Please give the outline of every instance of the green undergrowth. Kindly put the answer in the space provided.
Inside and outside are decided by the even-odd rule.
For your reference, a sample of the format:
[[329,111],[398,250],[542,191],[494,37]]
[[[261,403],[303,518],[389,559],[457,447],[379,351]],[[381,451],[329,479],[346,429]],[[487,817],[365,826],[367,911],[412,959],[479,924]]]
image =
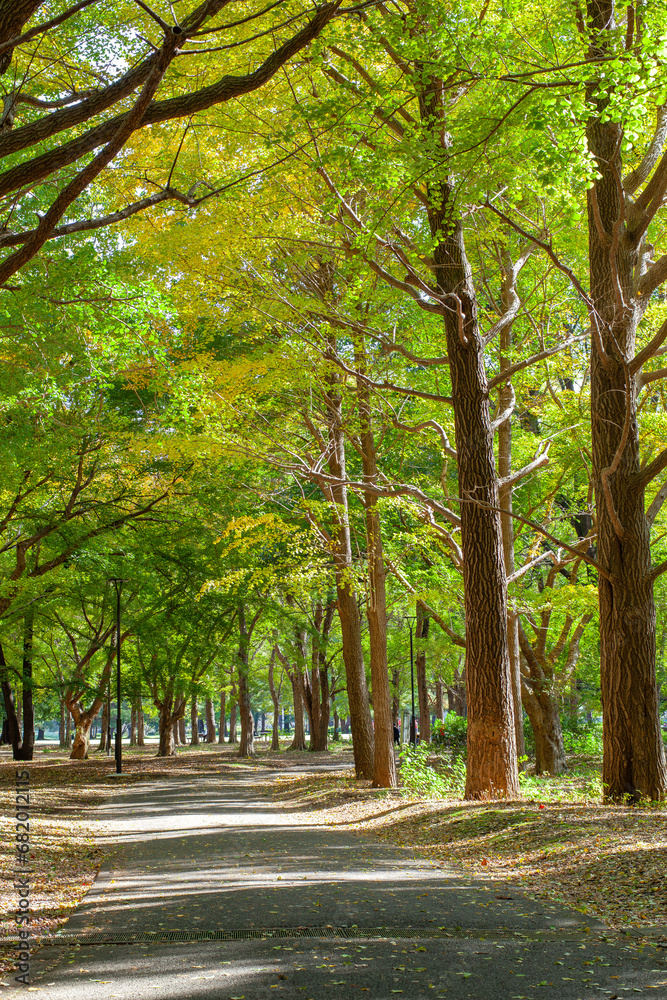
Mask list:
[[[466,767],[466,754],[439,750],[432,746],[421,744],[414,747],[407,745],[400,752],[400,787],[402,795],[407,798],[444,799],[462,797],[465,789]],[[532,772],[529,758],[522,758],[523,768],[518,775],[523,799],[547,802],[565,802],[598,800],[602,796],[601,773],[601,757],[578,753],[569,753],[567,770],[558,776],[536,775]]]

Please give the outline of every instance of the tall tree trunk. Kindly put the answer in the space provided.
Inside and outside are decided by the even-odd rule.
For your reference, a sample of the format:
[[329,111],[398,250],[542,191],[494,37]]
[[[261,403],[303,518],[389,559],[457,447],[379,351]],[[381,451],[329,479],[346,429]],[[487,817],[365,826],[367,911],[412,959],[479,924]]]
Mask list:
[[[537,651],[532,647],[522,626],[519,621],[519,636],[522,659],[522,699],[533,730],[536,752],[536,773],[558,774],[566,769],[566,762],[558,699],[556,695],[553,662],[555,658],[545,655],[544,649],[538,638]],[[583,631],[584,623],[575,631],[575,637]],[[578,653],[579,641],[576,637],[574,654]],[[546,636],[546,625],[542,639],[544,643]]]
[[226,716],[226,693],[224,689],[220,692],[220,719],[218,733],[218,743],[223,744],[227,735]]
[[539,775],[544,774],[557,775],[566,770],[566,761],[564,751],[561,723],[556,701],[550,697],[542,699],[524,685],[523,701],[533,732],[535,744],[535,773]]
[[[505,572],[508,577],[512,575],[515,569],[512,483],[503,481],[510,477],[512,470],[512,435],[511,412],[513,397],[513,389],[509,381],[500,386],[498,398],[498,413],[509,413],[498,429],[498,475],[501,481],[498,493],[501,523],[503,552]],[[516,748],[519,760],[525,755],[525,741],[523,727],[522,692],[520,654],[518,631],[518,617],[512,606],[508,603],[507,620],[508,648],[514,713]],[[510,309],[512,297],[517,295],[514,285],[515,273],[513,262],[506,257],[501,294],[501,304],[503,313]],[[500,372],[507,370],[511,364],[512,325],[508,323],[500,331]]]
[[[61,697],[59,700],[59,725],[58,729],[59,735],[59,747],[63,749],[66,745],[66,716],[67,710],[65,700]],[[101,744],[99,749],[104,749]]]
[[159,713],[158,721],[159,729],[159,743],[157,757],[167,757],[176,755],[174,735],[174,725],[183,721],[187,702],[185,695],[174,696],[171,682],[162,700],[155,695],[153,699]]
[[165,757],[174,756],[176,752],[175,748],[174,733],[174,722],[172,722],[170,713],[164,713],[160,709],[159,716],[159,743],[157,757]]
[[70,756],[70,760],[82,760],[88,758],[90,731],[94,717],[90,718],[90,713],[84,711],[78,706],[73,705],[71,710],[75,726],[75,733]]
[[70,689],[65,693],[66,705],[75,725],[75,735],[70,756],[70,760],[78,760],[87,759],[89,749],[90,729],[100,710],[106,702],[106,695],[115,655],[115,651],[113,647],[109,652],[97,686],[97,690],[92,703],[86,711],[83,706],[78,695]]
[[340,717],[339,717],[336,705],[334,703],[333,711],[334,727],[333,740],[337,743],[340,739]]
[[272,738],[271,747],[272,752],[280,750],[279,735],[279,704],[280,690],[282,686],[282,674],[278,689],[276,689],[274,678],[274,673],[275,661],[277,653],[275,644],[271,652],[268,670],[268,678],[269,688],[273,706]]
[[193,695],[191,699],[190,711],[191,731],[190,745],[195,746],[199,746],[198,715],[198,707],[197,696]]
[[416,604],[416,627],[415,632],[417,643],[417,654],[415,660],[416,678],[418,693],[419,717],[419,737],[421,743],[430,743],[431,739],[430,724],[430,713],[428,699],[428,692],[426,672],[426,649],[418,641],[428,639],[430,620],[422,601],[418,600]]
[[180,728],[179,721],[175,721],[173,724],[173,736],[174,746],[178,747],[181,743],[180,738],[180,734],[179,730]]
[[438,677],[435,686],[435,716],[438,721],[442,722],[444,717],[443,688],[442,678]]
[[254,722],[251,709],[248,683],[249,673],[249,658],[248,645],[250,637],[247,626],[244,603],[240,601],[238,610],[239,632],[239,644],[237,654],[238,691],[238,700],[241,728],[241,734],[239,748],[239,757],[250,757],[255,755],[253,736]]
[[137,744],[140,748],[145,746],[145,739],[144,716],[141,694],[139,696],[137,702]]
[[[372,779],[374,775],[374,741],[361,638],[361,621],[356,598],[352,585],[353,566],[347,490],[345,485],[346,473],[345,443],[342,416],[342,400],[339,387],[339,377],[332,368],[325,391],[329,440],[329,472],[339,482],[329,490],[336,522],[334,530],[333,555],[341,633],[351,725],[355,770],[358,778]],[[335,336],[329,338],[327,354],[333,358],[336,351]]]
[[284,667],[292,686],[295,722],[293,739],[288,749],[302,751],[306,749],[306,744],[304,720],[304,689],[301,665],[305,656],[305,649],[306,635],[304,629],[296,632],[296,646],[301,652],[297,654],[293,667],[290,669],[287,659],[277,646],[276,651]]
[[[398,786],[394,753],[393,725],[387,654],[386,603],[386,572],[384,562],[381,526],[376,497],[366,489],[362,497],[365,513],[367,561],[368,596],[366,612],[369,630],[371,684],[373,700],[374,747],[373,787],[392,788]],[[378,486],[378,471],[370,394],[367,384],[363,381],[367,368],[365,345],[359,337],[355,340],[355,359],[361,376],[357,380],[357,391],[360,426],[360,441],[364,484],[372,488]]]
[[215,715],[212,700],[207,697],[205,705],[206,723],[206,743],[215,743],[216,739],[216,734]]
[[14,760],[32,761],[33,757],[35,735],[34,730],[33,670],[34,613],[33,606],[30,606],[26,612],[24,618],[22,674],[22,713],[23,737],[20,747],[14,747]]
[[230,712],[229,735],[229,744],[237,744],[237,716],[238,710],[237,701],[233,700],[231,703]]
[[[498,511],[498,481],[495,466],[487,380],[484,361],[484,346],[478,325],[476,296],[465,248],[462,225],[455,208],[455,189],[448,179],[429,186],[428,220],[435,243],[433,253],[434,273],[438,290],[448,304],[444,319],[453,401],[461,517],[466,635],[466,661],[468,724],[468,748],[465,798],[474,799],[518,796],[519,790],[512,685],[508,650],[506,584],[500,517]],[[447,99],[444,81],[426,77],[418,84],[421,121],[439,145],[444,167],[447,157]]]
[[[601,568],[599,579],[601,697],[603,714],[603,787],[605,797],[615,800],[644,796],[657,801],[667,793],[667,774],[657,698],[655,651],[655,609],[649,523],[645,510],[646,470],[642,469],[637,404],[639,371],[634,364],[637,321],[646,307],[635,282],[634,265],[643,263],[643,249],[627,222],[633,220],[634,202],[626,201],[621,181],[623,128],[617,121],[605,119],[611,95],[598,92],[598,80],[590,84],[588,100],[599,114],[588,119],[587,140],[599,173],[588,193],[588,222],[591,316],[595,334],[591,338],[591,387],[592,459],[597,518],[597,558]],[[595,61],[608,57],[609,50],[617,47],[613,0],[588,0],[588,21],[591,33],[590,58]],[[641,231],[641,220],[635,222],[636,230]]]
[[318,751],[323,748],[319,747],[320,732],[321,698],[319,668],[319,657],[321,636],[320,632],[323,620],[323,603],[318,602],[315,609],[314,622],[317,635],[313,634],[311,638],[311,655],[310,690],[308,690],[308,678],[304,677],[305,682],[304,687],[306,694],[305,700],[308,711],[310,726],[310,751]]
[[5,709],[5,713],[8,721],[8,732],[9,740],[12,745],[14,759],[16,759],[15,753],[21,742],[21,735],[20,724],[14,700],[13,692],[9,678],[9,670],[4,657],[4,650],[0,644],[0,681],[2,688]]
[[[106,696],[103,701],[101,717],[101,727],[100,738],[98,748],[98,752],[105,752],[107,748],[108,720],[108,704]],[[67,746],[66,727],[66,720],[61,714],[62,728],[61,726],[62,736],[62,740],[61,745]],[[69,713],[64,699],[62,699],[62,705],[65,709],[65,712]]]
[[180,743],[186,746],[187,742],[186,723],[184,715],[178,719],[178,732]]
[[326,751],[328,747],[328,732],[330,709],[329,680],[326,653],[330,631],[336,609],[336,602],[330,599],[325,607],[322,603],[318,603],[315,609],[314,624],[317,634],[313,634],[312,641],[311,668],[311,684],[306,702],[310,707],[310,751]]
[[130,746],[136,746],[137,742],[137,716],[136,699],[132,699],[131,703],[130,724]]

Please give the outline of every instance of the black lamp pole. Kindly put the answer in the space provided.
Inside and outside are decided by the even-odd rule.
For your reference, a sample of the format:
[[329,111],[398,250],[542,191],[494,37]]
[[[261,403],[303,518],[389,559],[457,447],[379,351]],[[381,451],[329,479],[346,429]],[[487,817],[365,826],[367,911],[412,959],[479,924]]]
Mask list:
[[123,579],[113,577],[111,581],[114,585],[117,599],[116,606],[116,683],[117,705],[116,740],[115,750],[116,770],[117,775],[122,773],[122,752],[121,709],[121,596]]

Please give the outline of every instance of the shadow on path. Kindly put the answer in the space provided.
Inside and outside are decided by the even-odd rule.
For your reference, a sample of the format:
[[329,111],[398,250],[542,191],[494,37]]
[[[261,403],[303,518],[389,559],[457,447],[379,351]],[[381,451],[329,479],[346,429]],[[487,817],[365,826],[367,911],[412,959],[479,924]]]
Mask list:
[[[65,934],[84,939],[93,932],[126,943],[43,948],[33,971],[33,985],[46,1000],[118,997],[215,998],[301,997],[305,1000],[343,999],[369,992],[369,998],[417,997],[579,1000],[587,987],[611,997],[651,988],[652,996],[667,998],[667,969],[662,952],[600,940],[604,927],[554,905],[535,901],[413,858],[409,850],[382,845],[337,828],[318,826],[266,797],[266,784],[275,772],[160,781],[125,792],[97,811],[95,820],[109,831],[104,837],[119,849],[65,928]],[[350,940],[299,937],[303,928],[349,928]],[[245,933],[246,940],[172,940],[168,938],[224,931]],[[150,931],[163,938],[150,943],[126,939]],[[292,937],[271,937],[279,929]]]

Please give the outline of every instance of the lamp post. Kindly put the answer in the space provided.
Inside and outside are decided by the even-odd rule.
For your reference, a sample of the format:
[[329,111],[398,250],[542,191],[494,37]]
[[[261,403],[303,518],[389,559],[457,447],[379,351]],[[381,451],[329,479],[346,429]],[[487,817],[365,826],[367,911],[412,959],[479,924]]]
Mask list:
[[410,631],[410,661],[411,683],[411,711],[409,741],[413,747],[417,745],[416,724],[415,699],[414,668],[413,625],[417,620],[416,616],[404,615],[400,613],[388,616],[388,621],[392,619],[396,620],[400,628],[407,623]]
[[116,683],[117,705],[116,739],[115,748],[116,774],[122,774],[122,768],[121,693],[121,597],[123,578],[111,578],[116,594]]

